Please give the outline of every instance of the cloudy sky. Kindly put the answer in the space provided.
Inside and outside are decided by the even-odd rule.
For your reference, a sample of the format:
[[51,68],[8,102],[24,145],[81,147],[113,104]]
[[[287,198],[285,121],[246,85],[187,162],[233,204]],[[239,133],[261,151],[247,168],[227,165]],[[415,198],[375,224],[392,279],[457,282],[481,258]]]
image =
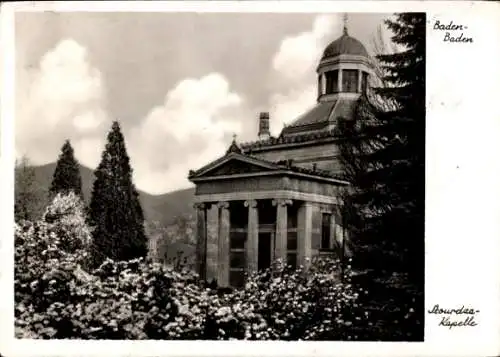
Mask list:
[[[258,112],[265,111],[271,112],[271,130],[277,135],[285,123],[290,122],[315,103],[316,91],[315,67],[325,46],[342,34],[342,14],[264,14],[136,13],[16,13],[16,156],[26,155],[35,165],[55,162],[65,138],[71,140],[77,159],[90,168],[97,167],[112,120],[118,120],[121,124],[134,172],[134,180],[139,189],[153,194],[162,193],[191,186],[186,177],[190,169],[196,169],[223,154],[236,132],[238,141],[256,140]],[[364,43],[371,53],[378,28],[390,14],[349,14],[349,33]]]

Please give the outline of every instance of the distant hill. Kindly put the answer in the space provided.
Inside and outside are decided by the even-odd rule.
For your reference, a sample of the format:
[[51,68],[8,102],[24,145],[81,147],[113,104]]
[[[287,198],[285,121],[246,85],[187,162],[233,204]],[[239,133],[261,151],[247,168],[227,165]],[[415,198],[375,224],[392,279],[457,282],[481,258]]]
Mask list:
[[[179,216],[185,216],[193,213],[193,209],[192,204],[194,196],[194,188],[190,188],[157,195],[153,195],[139,190],[139,194],[142,207],[144,211],[145,217],[148,222],[156,221],[165,226],[170,224]],[[36,181],[43,191],[48,192],[56,165],[55,163],[51,163],[44,165],[34,167]],[[80,172],[82,180],[82,189],[85,201],[88,202],[91,196],[93,182],[95,178],[92,170],[84,166],[80,165]]]
[[181,216],[186,216],[194,213],[193,203],[195,188],[189,188],[158,195],[153,195],[141,192],[140,194],[147,221],[157,221],[166,225],[172,223],[175,218]]

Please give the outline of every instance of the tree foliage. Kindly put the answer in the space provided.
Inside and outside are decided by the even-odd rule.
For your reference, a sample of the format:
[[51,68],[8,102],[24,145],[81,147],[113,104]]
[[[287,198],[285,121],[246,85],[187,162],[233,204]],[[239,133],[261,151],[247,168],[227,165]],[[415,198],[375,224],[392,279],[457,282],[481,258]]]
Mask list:
[[387,20],[386,24],[393,33],[392,39],[402,50],[395,53],[378,55],[382,84],[360,98],[353,120],[345,120],[340,123],[339,130],[344,139],[340,146],[341,160],[345,169],[345,176],[353,184],[345,198],[345,219],[351,233],[350,247],[353,252],[354,267],[359,270],[371,272],[371,281],[381,278],[384,282],[396,275],[402,278],[401,283],[409,283],[414,290],[423,295],[424,269],[425,138],[425,32],[426,18],[424,13],[405,13],[396,15],[395,20]]
[[107,143],[102,155],[101,161],[95,172],[95,178],[89,210],[89,222],[94,228],[94,244],[93,255],[97,265],[107,257],[116,260],[126,260],[147,256],[147,240],[144,228],[144,215],[139,200],[138,193],[132,180],[132,171],[126,150],[125,141],[118,122],[114,122],[107,138]]
[[74,151],[69,140],[66,140],[62,147],[60,156],[59,156],[53,176],[53,179],[49,191],[51,195],[55,195],[58,193],[66,193],[73,192],[82,197],[82,182],[80,172],[79,164],[74,156]]

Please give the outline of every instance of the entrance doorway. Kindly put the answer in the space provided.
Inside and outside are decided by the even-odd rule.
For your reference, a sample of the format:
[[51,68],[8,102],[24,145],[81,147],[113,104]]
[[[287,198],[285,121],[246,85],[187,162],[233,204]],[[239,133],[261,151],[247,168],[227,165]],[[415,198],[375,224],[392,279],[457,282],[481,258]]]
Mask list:
[[272,232],[259,232],[258,245],[258,270],[264,270],[270,268],[271,264],[272,254],[272,239],[273,235]]

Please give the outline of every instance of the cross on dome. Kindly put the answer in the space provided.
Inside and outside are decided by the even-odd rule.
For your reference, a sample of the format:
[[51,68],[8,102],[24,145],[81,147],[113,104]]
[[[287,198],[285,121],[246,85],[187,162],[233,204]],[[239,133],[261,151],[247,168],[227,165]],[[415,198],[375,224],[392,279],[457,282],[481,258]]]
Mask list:
[[233,136],[233,140],[231,144],[226,153],[226,154],[235,153],[240,153],[241,155],[242,151],[241,149],[236,142],[236,133],[234,133]]
[[348,14],[346,13],[344,13],[343,18],[343,31],[344,35],[348,35],[347,25],[348,23]]

